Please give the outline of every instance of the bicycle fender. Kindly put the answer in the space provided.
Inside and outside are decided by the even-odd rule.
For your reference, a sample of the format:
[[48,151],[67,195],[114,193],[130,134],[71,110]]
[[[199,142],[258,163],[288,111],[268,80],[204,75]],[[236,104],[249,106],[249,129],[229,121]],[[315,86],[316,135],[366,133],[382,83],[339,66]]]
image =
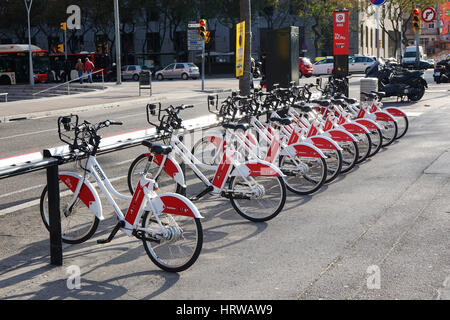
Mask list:
[[266,161],[260,160],[255,161],[256,160],[245,162],[239,165],[232,171],[231,176],[238,176],[242,175],[243,177],[254,176],[272,176],[281,177],[285,176],[278,167]]
[[304,157],[323,158],[327,158],[323,152],[317,147],[310,143],[304,142],[300,142],[293,144],[289,145],[286,149],[287,152],[282,154],[293,155],[295,155],[299,157]]
[[396,121],[393,117],[393,116],[386,112],[382,111],[378,111],[374,113],[377,121],[383,121],[396,122]]
[[395,117],[407,117],[406,113],[400,109],[396,107],[388,107],[384,109],[384,110],[390,114]]
[[179,194],[173,193],[164,193],[162,194],[150,199],[154,209],[155,209],[157,214],[160,213],[164,213],[176,215],[186,216],[194,218],[203,218],[197,208],[190,200],[183,196]]
[[367,129],[374,130],[378,129],[381,130],[381,126],[374,121],[370,119],[365,118],[361,118],[359,119],[355,119],[354,121],[366,127]]
[[331,139],[332,139],[335,141],[352,141],[357,142],[358,140],[349,132],[345,130],[341,129],[333,129],[325,132],[325,135],[330,135]]
[[[99,220],[104,220],[104,217],[102,213],[102,206],[100,198],[96,190],[89,181],[85,180],[81,189],[78,197],[94,214]],[[83,179],[82,176],[72,172],[60,171],[59,176],[60,180],[73,192],[75,191],[79,180]]]
[[369,132],[366,127],[358,123],[345,123],[341,125],[344,129],[353,134],[357,133],[360,134],[369,133]]
[[311,143],[315,146],[320,149],[331,150],[337,150],[341,151],[342,149],[335,141],[328,137],[324,136],[313,136],[311,137],[306,141]]
[[[179,164],[169,155],[168,155],[166,160],[164,166],[163,170],[172,178],[179,184],[184,188],[186,187],[185,182],[184,175],[182,170]],[[164,157],[163,155],[153,155],[153,161],[156,165],[160,166],[163,161]],[[149,157],[151,153],[147,153],[146,156]]]

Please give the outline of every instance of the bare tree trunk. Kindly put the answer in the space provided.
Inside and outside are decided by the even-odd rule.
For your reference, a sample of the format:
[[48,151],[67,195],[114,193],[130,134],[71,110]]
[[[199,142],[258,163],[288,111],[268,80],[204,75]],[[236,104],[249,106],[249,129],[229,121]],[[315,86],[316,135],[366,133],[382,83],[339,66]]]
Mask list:
[[245,21],[245,37],[244,60],[244,72],[243,76],[239,78],[239,89],[241,95],[249,95],[250,93],[252,79],[251,64],[251,17],[251,9],[250,0],[240,0],[240,13],[241,21]]

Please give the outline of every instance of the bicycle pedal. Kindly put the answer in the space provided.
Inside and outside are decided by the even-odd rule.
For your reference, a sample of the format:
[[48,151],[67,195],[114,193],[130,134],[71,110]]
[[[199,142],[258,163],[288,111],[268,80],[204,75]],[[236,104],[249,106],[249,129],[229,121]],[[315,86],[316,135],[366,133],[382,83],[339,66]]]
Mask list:
[[111,242],[114,237],[116,234],[120,229],[121,228],[125,226],[125,224],[123,220],[120,220],[113,229],[108,238],[107,239],[103,239],[97,240],[97,244],[105,244]]

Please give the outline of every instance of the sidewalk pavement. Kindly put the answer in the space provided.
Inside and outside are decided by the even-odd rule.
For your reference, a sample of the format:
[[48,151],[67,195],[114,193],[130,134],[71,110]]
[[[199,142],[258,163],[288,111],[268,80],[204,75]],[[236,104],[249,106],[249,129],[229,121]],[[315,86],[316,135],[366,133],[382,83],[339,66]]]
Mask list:
[[212,78],[205,81],[205,88],[203,92],[201,89],[201,81],[197,80],[192,81],[178,80],[157,82],[153,81],[152,96],[147,88],[142,90],[139,96],[139,82],[124,82],[120,85],[113,83],[105,83],[106,89],[87,93],[83,93],[66,96],[53,97],[9,102],[0,104],[0,123],[4,122],[36,118],[61,114],[61,109],[65,112],[78,112],[97,109],[120,107],[143,103],[186,98],[203,94],[207,94],[235,90],[238,88],[238,82],[235,78],[217,79]]

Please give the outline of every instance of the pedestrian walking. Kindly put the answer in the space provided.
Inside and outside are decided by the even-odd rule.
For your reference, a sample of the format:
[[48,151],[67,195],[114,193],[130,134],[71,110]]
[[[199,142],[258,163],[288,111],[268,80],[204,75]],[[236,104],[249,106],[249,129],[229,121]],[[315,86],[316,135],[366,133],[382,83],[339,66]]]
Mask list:
[[88,57],[86,57],[85,66],[85,73],[86,71],[88,75],[88,79],[89,83],[92,83],[92,72],[94,68],[94,65],[92,61],[90,61]]
[[81,59],[78,59],[76,65],[75,64],[75,69],[78,73],[78,75],[80,83],[81,85],[83,82],[83,77],[82,79],[84,69],[84,65]]
[[56,82],[60,82],[61,80],[61,71],[62,69],[61,62],[57,56],[55,59],[55,70],[54,68],[55,74],[55,80]]
[[70,81],[71,79],[71,74],[70,76],[71,68],[70,63],[67,58],[66,60],[65,58],[64,65],[63,82]]

